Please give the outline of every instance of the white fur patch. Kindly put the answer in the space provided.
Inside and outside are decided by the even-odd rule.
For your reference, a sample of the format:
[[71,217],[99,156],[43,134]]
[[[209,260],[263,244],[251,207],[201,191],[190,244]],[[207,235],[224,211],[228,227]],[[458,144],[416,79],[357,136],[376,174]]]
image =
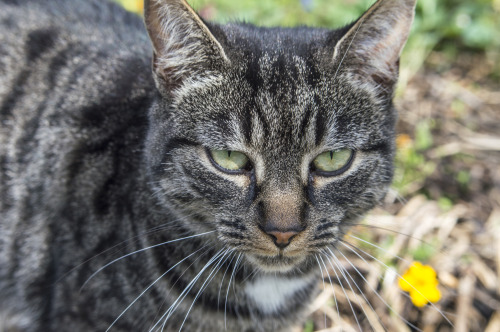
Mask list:
[[310,278],[305,277],[301,278],[288,278],[268,275],[270,276],[262,276],[257,278],[245,286],[245,294],[265,313],[270,313],[275,312],[287,303],[287,300],[297,292],[302,290],[311,282]]

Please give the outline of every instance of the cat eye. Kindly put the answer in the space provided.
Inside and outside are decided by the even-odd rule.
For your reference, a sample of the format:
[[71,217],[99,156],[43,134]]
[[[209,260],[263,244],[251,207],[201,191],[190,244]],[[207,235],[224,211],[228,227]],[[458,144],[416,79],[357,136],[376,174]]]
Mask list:
[[314,170],[320,175],[325,176],[333,176],[338,175],[344,172],[349,168],[352,163],[354,155],[353,151],[349,149],[340,149],[342,150],[331,151],[327,151],[320,154],[313,160],[312,166]]
[[223,171],[231,173],[237,173],[249,168],[249,159],[244,153],[236,151],[228,150],[210,150],[209,155],[210,153],[211,158],[215,165],[219,167]]

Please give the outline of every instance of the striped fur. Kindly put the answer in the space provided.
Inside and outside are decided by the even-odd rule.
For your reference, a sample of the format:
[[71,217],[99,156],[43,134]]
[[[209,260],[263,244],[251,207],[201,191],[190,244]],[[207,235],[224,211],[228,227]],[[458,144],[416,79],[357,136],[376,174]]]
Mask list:
[[[410,30],[414,0],[380,0],[358,21],[337,31],[317,28],[261,28],[246,24],[218,25],[202,21],[184,0],[150,0],[145,2],[146,30],[140,18],[102,0],[0,0],[0,260],[0,331],[135,331],[152,330],[219,331],[284,331],[302,319],[315,295],[319,272],[314,255],[335,244],[349,225],[382,200],[393,176],[395,112],[391,100],[397,76],[398,57]],[[325,177],[311,172],[311,162],[321,152],[346,148],[356,151],[352,166],[339,176]],[[251,160],[253,169],[243,174],[227,174],[213,165],[207,149],[226,149],[244,152]],[[285,223],[293,219],[304,229],[282,250],[258,226],[267,218],[279,218]]]

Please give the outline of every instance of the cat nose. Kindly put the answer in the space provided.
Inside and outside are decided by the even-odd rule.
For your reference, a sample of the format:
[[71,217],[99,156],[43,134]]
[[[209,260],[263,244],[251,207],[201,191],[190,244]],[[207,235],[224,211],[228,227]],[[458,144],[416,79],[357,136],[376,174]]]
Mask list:
[[294,230],[286,231],[282,231],[274,230],[276,231],[271,231],[265,232],[272,237],[275,244],[278,248],[283,249],[289,245],[293,237],[299,233],[298,231],[292,231]]

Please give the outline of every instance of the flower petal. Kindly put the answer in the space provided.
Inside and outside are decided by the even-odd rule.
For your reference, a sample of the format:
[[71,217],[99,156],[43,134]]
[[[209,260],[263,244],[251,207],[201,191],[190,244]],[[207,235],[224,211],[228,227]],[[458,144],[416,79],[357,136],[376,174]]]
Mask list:
[[418,307],[422,307],[426,305],[428,302],[427,298],[420,292],[416,290],[414,290],[410,292],[410,297],[413,304]]
[[425,291],[424,295],[426,296],[429,302],[433,302],[433,303],[437,302],[441,298],[441,294],[438,288],[436,287],[428,287]]

